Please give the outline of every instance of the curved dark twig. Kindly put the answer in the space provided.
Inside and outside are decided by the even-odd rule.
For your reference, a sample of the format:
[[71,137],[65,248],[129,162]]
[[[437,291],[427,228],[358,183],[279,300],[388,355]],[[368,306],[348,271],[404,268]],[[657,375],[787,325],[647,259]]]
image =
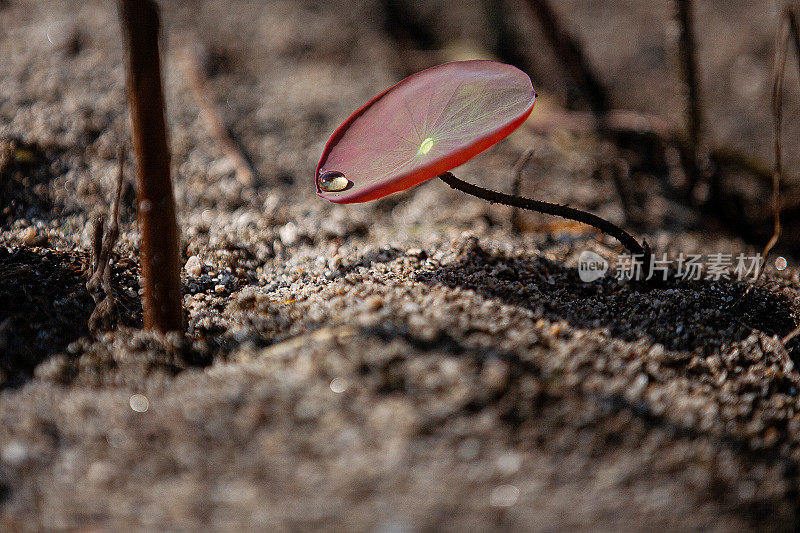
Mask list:
[[438,177],[452,188],[491,202],[557,216],[586,224],[614,237],[624,245],[636,260],[641,260],[644,267],[643,273],[645,277],[649,274],[652,262],[652,254],[649,244],[645,241],[641,244],[631,235],[618,226],[596,215],[567,206],[498,192],[480,187],[461,180],[448,171]]

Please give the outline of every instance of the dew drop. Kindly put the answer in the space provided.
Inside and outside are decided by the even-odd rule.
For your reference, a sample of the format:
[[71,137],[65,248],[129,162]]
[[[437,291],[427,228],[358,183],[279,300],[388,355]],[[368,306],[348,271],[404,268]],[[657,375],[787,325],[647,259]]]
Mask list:
[[327,192],[337,192],[345,190],[351,186],[351,182],[347,179],[343,173],[336,171],[329,171],[320,175],[318,179],[318,183],[320,190]]
[[784,257],[780,256],[775,259],[775,266],[776,270],[781,271],[785,270],[787,268],[788,264],[787,260]]

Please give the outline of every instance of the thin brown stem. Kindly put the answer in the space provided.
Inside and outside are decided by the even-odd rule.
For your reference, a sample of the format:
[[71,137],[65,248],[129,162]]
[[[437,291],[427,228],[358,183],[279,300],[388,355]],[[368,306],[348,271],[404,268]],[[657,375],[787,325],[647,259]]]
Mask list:
[[103,329],[112,329],[116,326],[117,318],[116,301],[111,282],[111,260],[113,251],[119,236],[119,208],[124,180],[124,148],[121,144],[118,151],[119,164],[115,192],[109,209],[108,220],[102,214],[93,221],[92,252],[92,270],[90,278],[85,286],[93,298],[96,305],[89,319],[89,330],[96,331]]
[[547,0],[526,0],[536,18],[545,36],[554,51],[582,92],[595,116],[602,122],[609,107],[606,89],[592,69],[590,63],[583,52],[577,40],[563,28],[554,10]]
[[698,155],[702,141],[702,129],[703,123],[697,63],[697,56],[694,32],[694,23],[691,0],[676,0],[676,17],[680,28],[679,39],[679,51],[681,72],[687,91],[686,118],[687,122],[688,138],[686,161],[687,177],[689,181],[689,193],[700,179],[700,164]]
[[483,0],[483,6],[492,40],[492,47],[494,55],[503,62],[511,64],[527,72],[531,78],[536,78],[533,66],[522,51],[524,48],[509,23],[509,18],[505,0]]
[[[525,168],[528,164],[533,156],[534,151],[531,147],[522,155],[516,163],[513,170],[514,174],[514,180],[512,184],[512,190],[511,194],[514,196],[519,196],[521,191],[522,174]],[[517,208],[512,209],[510,222],[512,230],[516,232],[520,231],[519,209]]]
[[[783,171],[782,164],[782,135],[783,113],[783,86],[785,75],[785,70],[789,44],[791,11],[787,10],[781,22],[776,44],[775,55],[775,69],[773,82],[772,109],[774,124],[774,161],[772,198],[773,220],[773,234],[762,251],[762,261],[766,262],[768,255],[779,239],[781,231],[780,218],[780,183]],[[761,275],[762,269],[758,269]]]
[[163,332],[184,330],[180,281],[179,238],[170,173],[170,157],[165,118],[165,109],[160,66],[159,43],[159,15],[157,5],[151,0],[119,0],[119,10],[126,47],[126,84],[131,123],[132,141],[136,163],[137,191],[138,207],[137,212],[141,234],[140,252],[144,324],[146,328]]
[[[762,262],[766,262],[767,257],[778,241],[782,232],[780,216],[782,206],[780,194],[781,184],[783,177],[782,150],[783,102],[783,87],[790,40],[794,47],[798,62],[798,71],[800,71],[800,29],[795,12],[791,7],[785,7],[776,41],[772,102],[772,109],[774,121],[774,167],[772,177],[772,194],[773,234],[765,246],[762,255]],[[764,270],[759,269],[759,276]]]
[[209,131],[227,159],[234,165],[237,180],[243,185],[250,186],[257,184],[259,180],[255,169],[250,159],[240,144],[235,140],[226,126],[216,103],[198,54],[199,43],[194,43],[185,47],[182,54],[182,63],[189,86],[201,111],[201,115]]
[[453,188],[482,199],[491,202],[557,216],[586,224],[614,237],[624,245],[635,259],[641,261],[644,266],[643,274],[648,275],[652,261],[652,253],[646,241],[641,244],[631,235],[618,226],[596,215],[568,206],[506,194],[477,186],[459,179],[448,171],[438,177]]

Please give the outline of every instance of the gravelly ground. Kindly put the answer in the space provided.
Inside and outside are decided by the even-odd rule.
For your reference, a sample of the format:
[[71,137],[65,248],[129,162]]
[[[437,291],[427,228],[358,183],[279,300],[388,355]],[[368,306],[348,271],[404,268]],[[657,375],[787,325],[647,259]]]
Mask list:
[[[141,332],[136,261],[137,235],[130,188],[123,197],[123,230],[113,271],[121,322],[117,331],[91,336],[86,325],[93,303],[84,288],[89,246],[87,220],[104,211],[114,184],[117,144],[127,136],[118,28],[109,2],[0,2],[0,193],[0,529],[444,530],[795,529],[800,509],[800,383],[798,342],[778,342],[798,324],[798,271],[788,249],[789,266],[753,288],[739,281],[673,281],[654,287],[608,279],[585,285],[575,270],[578,253],[589,248],[614,262],[621,249],[588,229],[525,215],[521,234],[510,229],[508,209],[468,199],[437,181],[363,206],[336,206],[316,198],[310,180],[323,143],[341,119],[403,72],[393,43],[382,30],[382,12],[374,2],[236,2],[164,2],[166,79],[176,193],[188,269],[183,278],[189,332],[185,340]],[[713,138],[763,157],[769,153],[768,79],[774,12],[744,0],[716,9],[700,2],[701,34],[727,37],[701,40]],[[558,4],[585,39],[619,103],[673,117],[680,109],[679,85],[675,85],[670,5],[631,1],[607,11],[601,1]],[[528,146],[536,149],[523,189],[530,195],[584,207],[614,220],[623,221],[613,184],[598,178],[597,162],[615,149],[588,134],[535,134],[525,127],[457,172],[463,178],[508,190],[514,162]],[[657,177],[642,172],[634,175],[650,241],[659,253],[751,253],[756,249],[660,193]],[[211,89],[231,130],[252,157],[261,181],[243,186],[206,129],[182,69],[182,52],[198,41],[207,49]],[[479,26],[480,2],[466,2],[458,11],[429,1],[419,9],[442,13],[437,28],[459,40],[477,47],[487,38]],[[544,105],[556,108],[563,81],[545,56],[537,60]]]

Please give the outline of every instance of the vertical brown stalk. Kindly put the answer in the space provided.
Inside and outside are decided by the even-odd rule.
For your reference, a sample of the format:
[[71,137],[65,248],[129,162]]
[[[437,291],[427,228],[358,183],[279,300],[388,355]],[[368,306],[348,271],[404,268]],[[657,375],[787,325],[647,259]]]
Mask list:
[[165,119],[165,110],[159,59],[159,11],[153,0],[118,0],[119,10],[126,47],[126,84],[131,123],[132,141],[136,163],[138,218],[141,234],[140,251],[144,328],[162,331],[184,331],[180,284],[179,238],[170,173],[170,158]]
[[[521,192],[523,171],[530,161],[534,152],[534,148],[529,148],[518,160],[515,164],[513,171],[514,173],[514,179],[512,183],[512,196],[519,196]],[[510,221],[511,229],[515,232],[520,234],[521,230],[519,208],[513,208],[512,211]]]
[[[762,264],[766,262],[767,257],[780,238],[782,231],[780,218],[781,210],[780,185],[783,177],[782,148],[783,102],[783,88],[785,76],[786,64],[790,42],[794,44],[798,62],[798,70],[800,70],[800,27],[794,10],[788,6],[784,8],[776,42],[773,79],[772,108],[774,123],[774,164],[772,188],[773,233],[762,252]],[[757,279],[763,270],[760,269],[757,274]],[[791,340],[792,337],[787,336],[787,340]]]
[[696,45],[694,34],[694,26],[691,0],[675,0],[676,6],[676,17],[680,28],[679,43],[680,66],[683,79],[687,89],[687,102],[686,113],[689,141],[686,165],[689,183],[690,194],[700,177],[700,164],[698,160],[698,153],[701,148],[702,138],[702,109],[700,98],[699,79],[698,75]]

